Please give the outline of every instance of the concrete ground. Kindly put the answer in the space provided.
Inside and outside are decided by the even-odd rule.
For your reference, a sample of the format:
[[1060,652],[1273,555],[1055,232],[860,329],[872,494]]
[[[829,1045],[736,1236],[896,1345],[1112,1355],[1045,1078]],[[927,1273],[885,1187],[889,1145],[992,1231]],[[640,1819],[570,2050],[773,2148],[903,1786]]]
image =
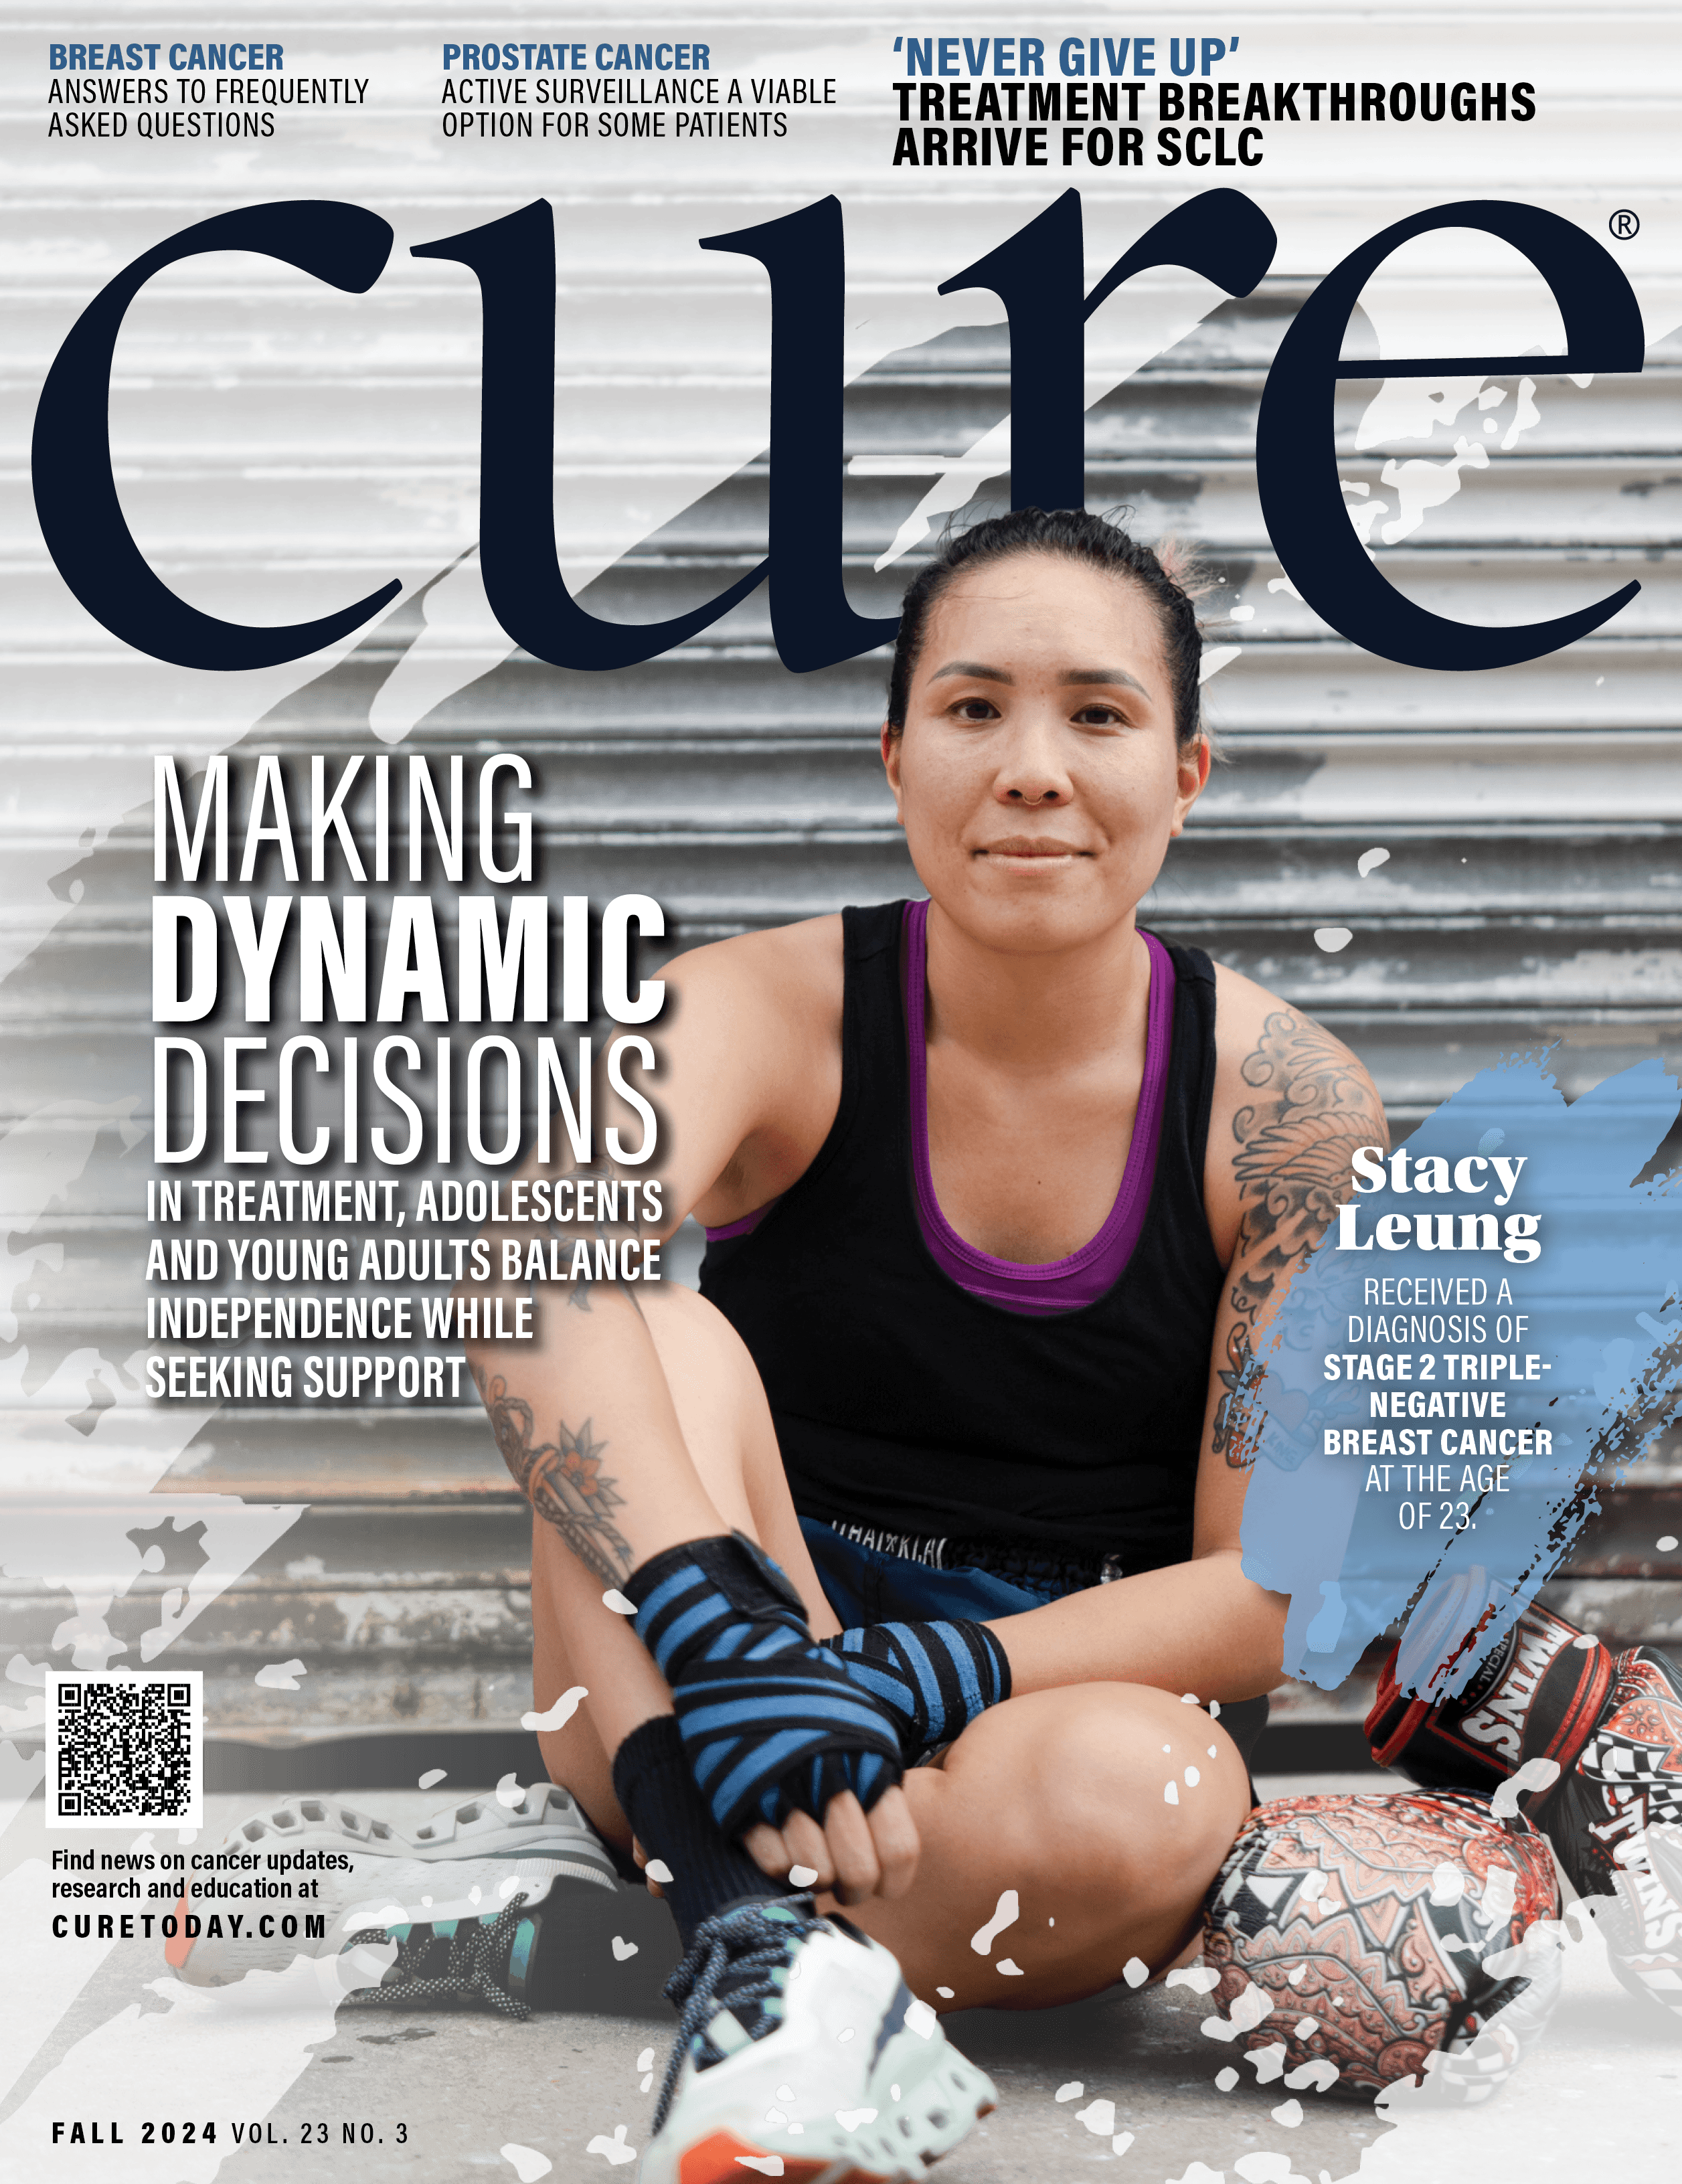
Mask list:
[[[335,2021],[317,1986],[275,2014],[230,2027],[227,2014],[151,1988],[166,1971],[157,1943],[118,1942],[104,1954],[0,2104],[0,2178],[73,2184],[84,2172],[109,2184],[200,2184],[219,2176],[250,2184],[448,2184],[474,2176],[552,2176],[560,2184],[604,2177],[644,2143],[654,2097],[639,2087],[662,2067],[673,2018],[659,1990],[676,1957],[667,1914],[642,1891],[578,1892],[571,1988],[565,2009],[518,2025],[478,2014],[340,2007]],[[1225,2095],[1213,2083],[1230,2052],[1200,2034],[1209,2005],[1187,1987],[1128,1992],[1041,2014],[969,2012],[945,2020],[950,2036],[999,2084],[1001,2105],[941,2167],[942,2184],[1072,2184],[1101,2164],[1147,2184],[1516,2184],[1551,2178],[1559,2184],[1670,2184],[1682,2170],[1682,2028],[1641,2006],[1618,1986],[1596,1936],[1568,1952],[1566,1993],[1545,2039],[1509,2086],[1479,2110],[1390,2118],[1356,2101],[1303,2093],[1299,2123],[1277,2114],[1283,2089],[1245,2081]],[[216,2148],[141,2143],[140,2122],[203,2115],[221,2118]],[[406,1828],[439,1807],[439,1791],[360,1792],[354,1802]],[[47,2149],[52,2119],[120,2127],[124,2145]],[[1263,1778],[1260,1794],[1375,1786],[1370,1775]],[[208,1798],[202,1842],[214,1841],[252,1803],[248,1797]],[[1111,2130],[1098,2137],[1077,2115],[1095,2100],[1114,2103]],[[1122,2155],[1111,2151],[1111,2132],[1133,2134]],[[25,1951],[8,1962],[24,1976],[31,1960]]]

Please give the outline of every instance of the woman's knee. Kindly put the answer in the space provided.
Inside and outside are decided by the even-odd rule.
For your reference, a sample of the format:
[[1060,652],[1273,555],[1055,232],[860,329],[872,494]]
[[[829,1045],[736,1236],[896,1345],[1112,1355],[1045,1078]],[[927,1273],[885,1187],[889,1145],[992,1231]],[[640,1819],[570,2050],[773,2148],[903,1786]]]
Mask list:
[[[1200,1710],[1147,1687],[1096,1683],[1016,1697],[981,1717],[955,1741],[941,1768],[914,1770],[906,1785],[923,1844],[923,1867],[911,1896],[893,1904],[861,1906],[853,1915],[899,1953],[915,1991],[950,1998],[950,2006],[1030,2008],[1075,2000],[1114,1984],[1135,1958],[1159,1973],[1174,1963],[1196,1931],[1203,1899],[1249,1806],[1245,1768],[1230,1739]],[[1003,1980],[986,1930],[1002,1914],[1013,1976]]]
[[1200,1708],[1147,1685],[1108,1684],[1073,1688],[1061,1722],[1053,1763],[1065,1772],[1083,1819],[1096,1830],[1106,1819],[1167,1862],[1209,1861],[1211,1871],[1228,1847],[1249,1805],[1247,1772],[1231,1738]]
[[1029,1695],[979,1718],[948,1755],[949,1774],[983,1768],[997,1780],[1014,1783],[1012,1835],[1089,1885],[1110,1889],[1133,1880],[1146,1889],[1204,1887],[1217,1868],[1250,1806],[1246,1771],[1232,1739],[1199,1708],[1147,1686],[1096,1682]]

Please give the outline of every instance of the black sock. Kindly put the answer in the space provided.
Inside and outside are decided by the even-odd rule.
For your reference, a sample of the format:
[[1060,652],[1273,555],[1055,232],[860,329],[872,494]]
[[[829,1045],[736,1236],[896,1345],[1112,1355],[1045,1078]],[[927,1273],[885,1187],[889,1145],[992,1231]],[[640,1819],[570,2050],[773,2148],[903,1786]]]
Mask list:
[[531,2009],[593,2009],[604,2018],[640,2018],[669,2014],[659,1994],[684,1951],[670,1906],[648,1892],[640,1873],[632,1889],[599,1889],[593,1880],[556,1880],[537,1909],[541,1920],[524,1987],[524,2000]]
[[731,1905],[751,1898],[771,1900],[790,1893],[790,1883],[768,1879],[738,1844],[724,1837],[692,1774],[675,1718],[666,1713],[651,1719],[627,1736],[612,1761],[612,1782],[618,1801],[643,1849],[667,1866],[673,1878],[660,1884],[687,1952],[698,1925]]

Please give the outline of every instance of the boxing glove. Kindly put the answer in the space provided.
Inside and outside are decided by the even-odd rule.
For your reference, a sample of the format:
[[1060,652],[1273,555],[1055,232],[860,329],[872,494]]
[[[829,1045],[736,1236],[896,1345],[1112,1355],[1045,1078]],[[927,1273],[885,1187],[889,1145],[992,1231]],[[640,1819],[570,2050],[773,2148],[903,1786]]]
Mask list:
[[1456,1699],[1411,1699],[1397,1681],[1424,1685],[1424,1673],[1447,1652],[1453,1626],[1488,1596],[1488,1588],[1466,1592],[1455,1585],[1435,1613],[1429,1631],[1409,1630],[1378,1673],[1378,1691],[1367,1719],[1367,1740],[1376,1763],[1430,1789],[1482,1789],[1535,1819],[1552,1802],[1612,1696],[1618,1656],[1533,1600]]
[[1245,1824],[1206,1898],[1203,1964],[1219,1976],[1211,1999],[1223,2011],[1201,2027],[1255,2068],[1259,2082],[1371,2094],[1409,2079],[1452,2105],[1481,2101],[1509,2075],[1545,2025],[1563,1981],[1557,1929],[1536,1928],[1559,1913],[1559,1886],[1545,1842],[1521,1816],[1495,1820],[1484,1799],[1461,1791],[1286,1797],[1256,1807]]
[[1644,1646],[1613,1655],[1598,1641],[1533,1602],[1460,1696],[1434,1703],[1409,1696],[1398,1686],[1398,1652],[1385,1663],[1367,1727],[1375,1761],[1423,1784],[1479,1789],[1493,1794],[1495,1811],[1517,1811],[1518,1794],[1528,1791],[1527,1817],[1546,1833],[1573,1887],[1584,1897],[1615,1899],[1596,1913],[1616,1976],[1639,1997],[1682,2017],[1682,1676],[1664,1653]]

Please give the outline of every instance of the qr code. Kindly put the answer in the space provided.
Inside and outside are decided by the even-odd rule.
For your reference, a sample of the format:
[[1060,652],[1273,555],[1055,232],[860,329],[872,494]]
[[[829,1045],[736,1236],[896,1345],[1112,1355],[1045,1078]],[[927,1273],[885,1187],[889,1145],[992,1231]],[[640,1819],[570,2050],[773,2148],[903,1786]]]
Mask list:
[[125,1827],[155,1823],[195,1828],[203,1821],[203,1671],[112,1674],[100,1676],[53,1671],[47,1677],[47,1825]]

